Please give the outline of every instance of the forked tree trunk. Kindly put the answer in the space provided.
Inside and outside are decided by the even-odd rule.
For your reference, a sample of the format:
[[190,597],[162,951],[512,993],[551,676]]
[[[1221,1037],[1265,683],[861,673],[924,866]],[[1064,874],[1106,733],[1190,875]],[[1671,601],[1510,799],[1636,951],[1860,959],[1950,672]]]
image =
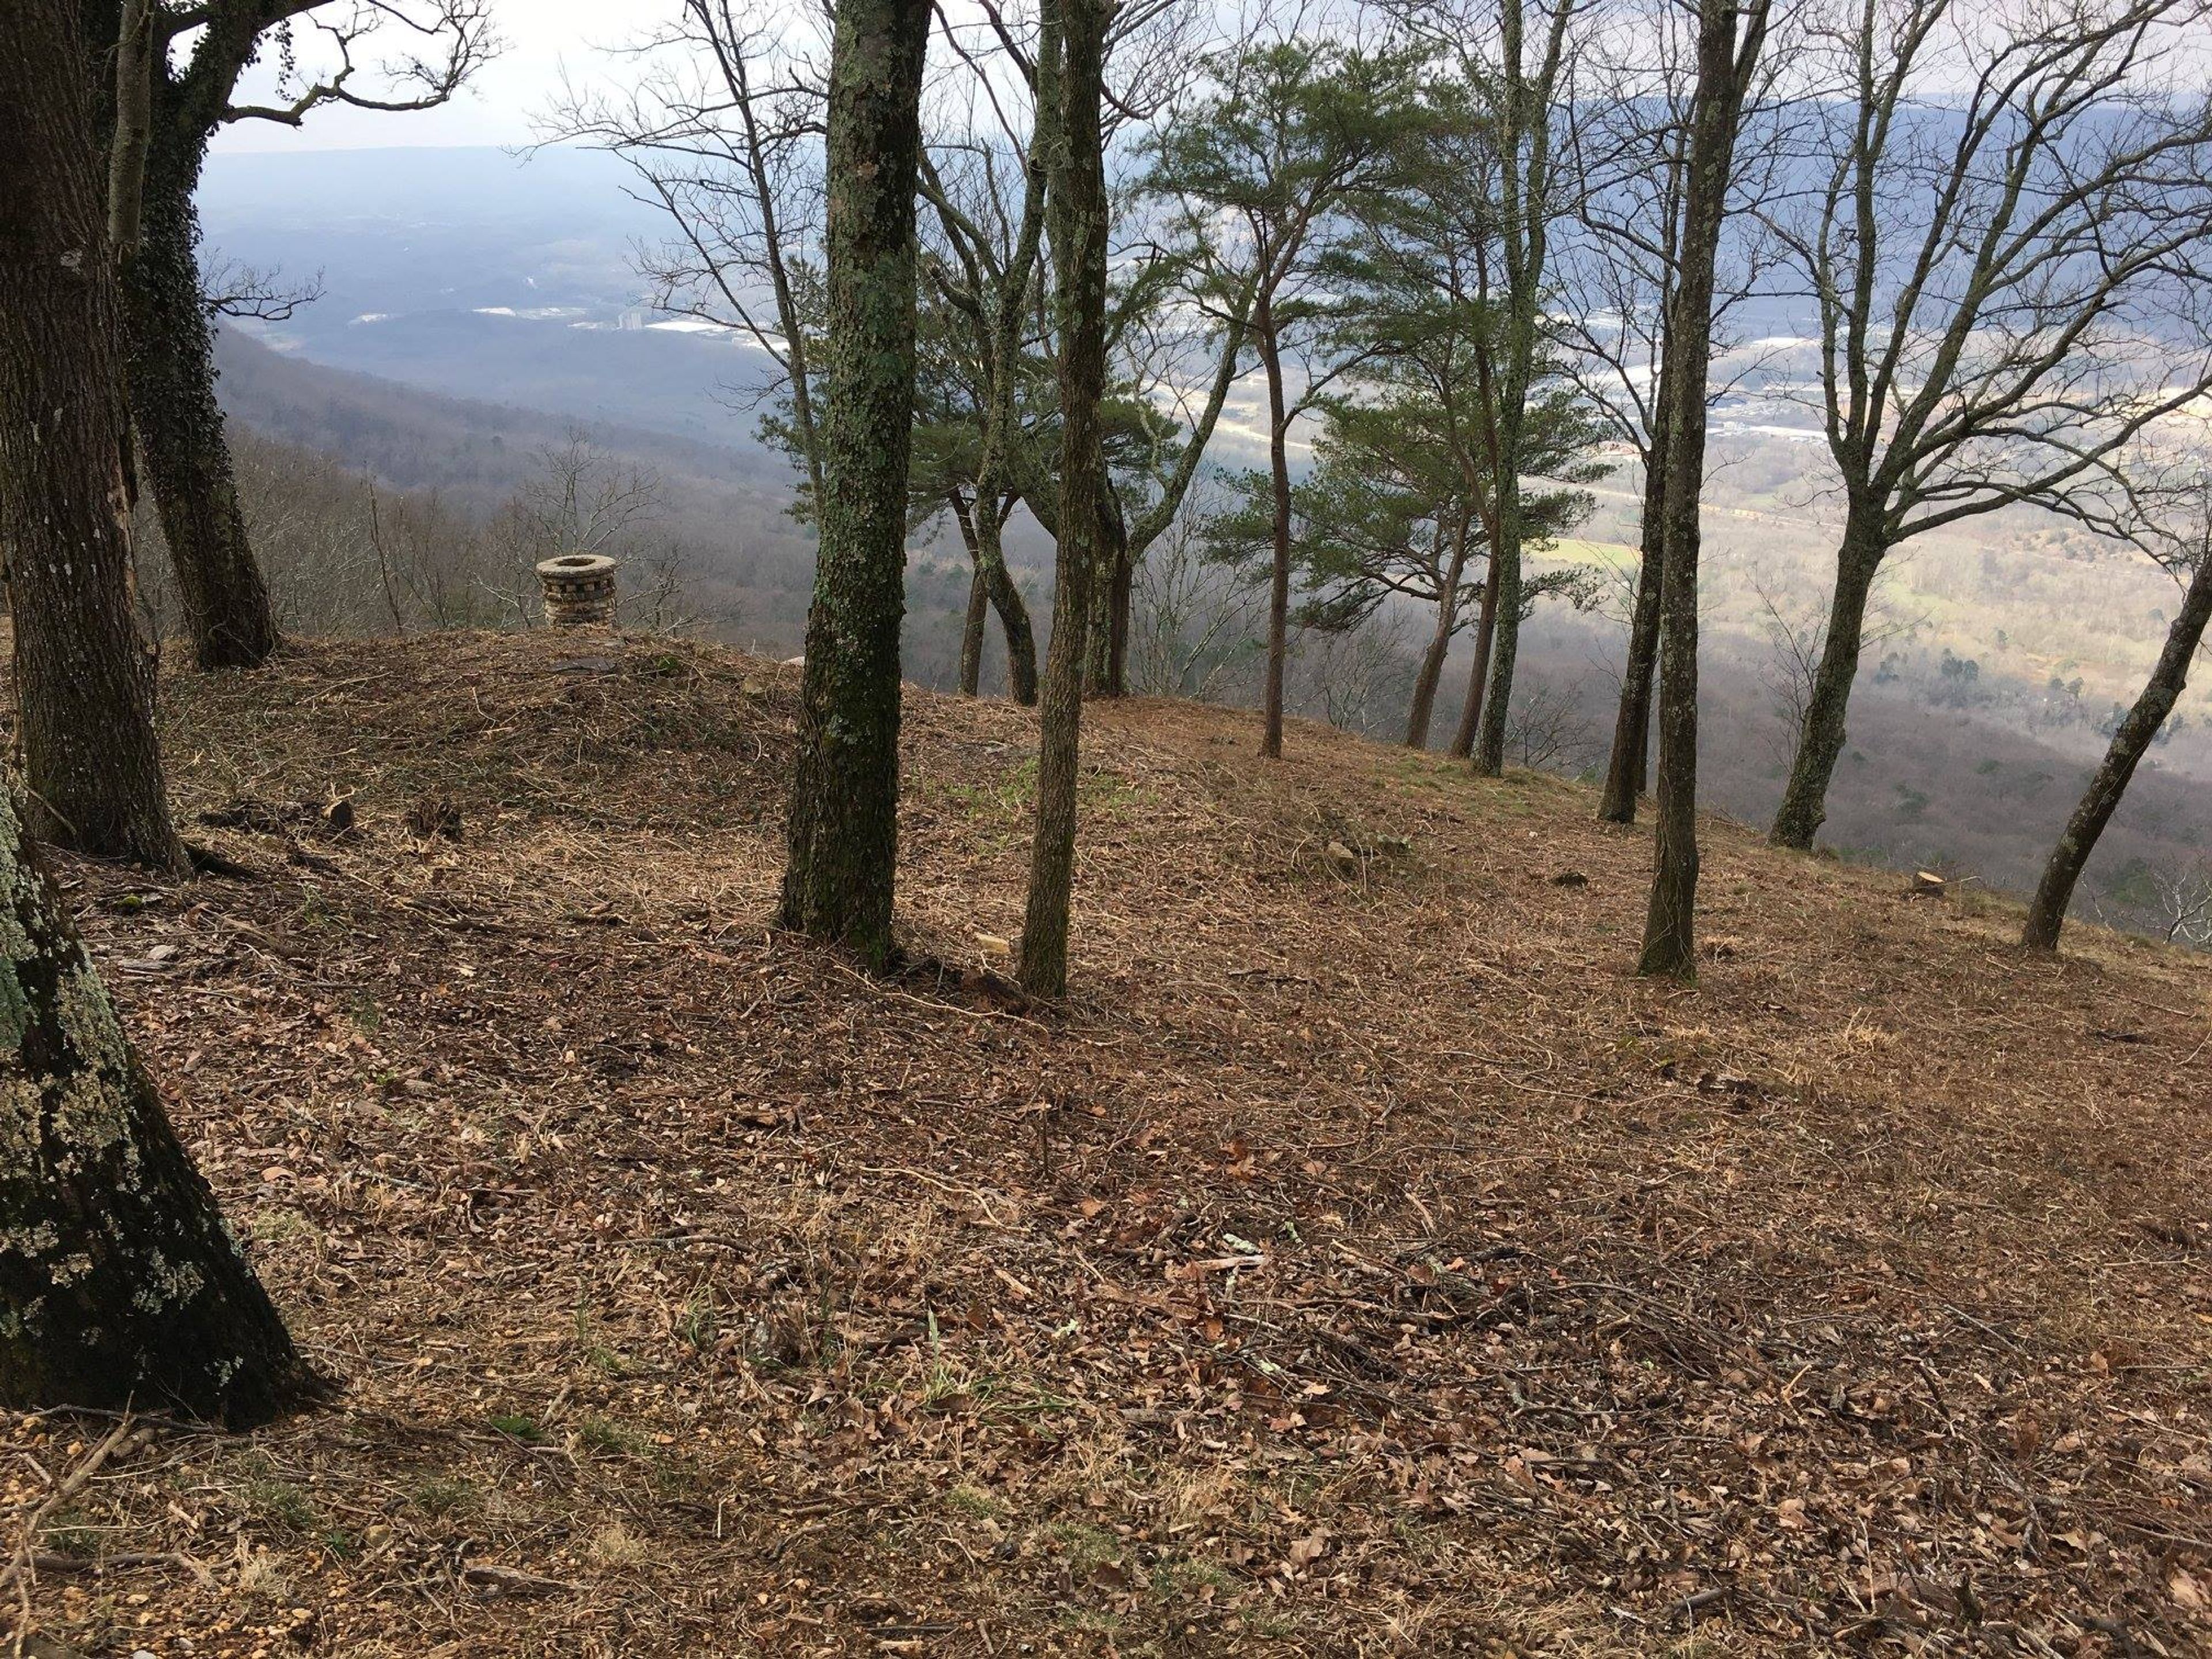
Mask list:
[[990,604],[1000,617],[1007,652],[1008,696],[1018,704],[1032,707],[1037,700],[1038,677],[1033,625],[1024,602],[1004,561],[999,514],[988,501],[969,501],[963,493],[954,492],[956,515]]
[[1645,786],[1653,690],[1658,661],[1664,554],[1665,421],[1656,419],[1648,455],[1640,538],[1640,561],[1624,676],[1613,737],[1598,814],[1601,821],[1629,825],[1635,822],[1638,801]]
[[[1697,87],[1693,101],[1679,277],[1663,376],[1668,398],[1662,590],[1661,741],[1654,874],[1638,972],[1689,980],[1696,975],[1696,893],[1700,862],[1695,818],[1698,757],[1698,583],[1700,548],[1699,506],[1706,442],[1707,392],[1717,246],[1725,214],[1738,121],[1765,33],[1770,0],[1699,0]],[[1740,16],[1746,30],[1741,49],[1736,40]]]
[[849,948],[872,969],[890,962],[896,862],[905,515],[912,422],[916,302],[915,191],[919,149],[919,101],[931,11],[929,0],[839,0],[835,25],[828,125],[828,355],[823,441],[825,479],[817,574],[809,620],[781,910],[781,925]]
[[194,662],[202,669],[252,668],[267,661],[279,641],[266,586],[250,546],[216,386],[211,323],[203,301],[198,264],[198,219],[192,196],[199,169],[198,155],[179,155],[175,139],[161,138],[149,156],[140,244],[125,266],[131,412],[173,570]]
[[120,351],[121,313],[106,236],[105,180],[94,163],[89,71],[70,6],[44,1],[1,9],[9,42],[0,54],[0,539],[13,617],[19,736],[33,833],[59,844],[167,870],[182,869],[185,858],[167,811],[154,720],[155,662],[137,630],[131,602],[132,480]]
[[1263,698],[1263,735],[1259,752],[1263,757],[1279,758],[1282,753],[1291,574],[1291,490],[1288,468],[1286,402],[1279,349],[1268,298],[1263,294],[1255,305],[1255,331],[1265,373],[1269,404],[1269,446],[1272,507],[1269,607]]
[[1866,616],[1874,582],[1887,550],[1873,508],[1855,505],[1849,510],[1838,558],[1838,572],[1820,658],[1817,665],[1788,784],[1769,836],[1774,846],[1808,851],[1826,816],[1826,798],[1846,741],[1846,712],[1861,661]]
[[1496,584],[1486,579],[1484,584],[1476,629],[1475,652],[1461,716],[1448,752],[1449,757],[1461,761],[1470,759],[1484,705],[1496,618]]
[[1088,615],[1104,537],[1101,404],[1104,392],[1107,208],[1101,125],[1104,42],[1114,0],[1059,0],[1061,25],[1057,64],[1048,64],[1051,42],[1040,45],[1039,106],[1049,112],[1049,219],[1056,283],[1055,319],[1060,349],[1057,373],[1062,438],[1054,613],[1042,700],[1036,819],[1018,971],[1024,989],[1040,997],[1060,998],[1066,988],[1083,678],[1089,643]]
[[[285,1329],[225,1227],[209,1188],[189,1162],[27,838],[13,787],[0,788],[0,1091],[7,1118],[0,1149],[0,1403],[11,1407],[167,1406],[240,1424],[268,1417],[307,1380]],[[118,320],[106,243],[83,54],[70,0],[13,0],[0,10],[0,541],[11,549],[18,637],[42,631],[54,606],[106,622],[119,615],[127,497],[120,467],[124,394],[113,337]],[[71,687],[23,675],[27,742],[46,730],[30,714],[64,690],[105,696],[117,721],[142,734],[159,814],[159,787],[140,674],[115,674],[109,656],[144,665],[133,641],[97,642],[98,656],[32,658],[33,665],[62,663],[88,676]],[[117,733],[89,724],[80,735],[92,753],[113,754]]]
[[2113,736],[2106,757],[2051,854],[2028,913],[2021,940],[2025,947],[2056,951],[2076,884],[2099,840],[2118,806],[2141,758],[2172,712],[2186,686],[2188,670],[2212,620],[2212,552],[2203,552],[2150,679]]

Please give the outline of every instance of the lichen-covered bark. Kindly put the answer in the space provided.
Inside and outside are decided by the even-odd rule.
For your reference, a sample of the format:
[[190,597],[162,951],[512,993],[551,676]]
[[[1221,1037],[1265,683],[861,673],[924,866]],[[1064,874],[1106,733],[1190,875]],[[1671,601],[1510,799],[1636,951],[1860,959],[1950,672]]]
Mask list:
[[14,663],[21,759],[36,835],[84,851],[177,869],[184,859],[167,809],[154,723],[154,661],[137,631],[130,605],[131,479],[119,351],[120,314],[106,240],[106,180],[94,156],[91,72],[70,5],[43,1],[0,10],[0,546],[14,621]]
[[1039,106],[1048,119],[1049,212],[1054,268],[1062,443],[1054,619],[1042,697],[1037,811],[1019,966],[1020,982],[1032,994],[1056,998],[1065,994],[1076,820],[1080,715],[1091,601],[1104,536],[1101,401],[1104,392],[1107,210],[1101,129],[1104,41],[1113,0],[1047,0],[1047,31],[1059,13],[1058,63],[1048,63],[1051,42],[1040,53]]
[[2025,923],[2022,942],[2028,949],[2056,950],[2076,884],[2105,829],[2118,809],[2140,760],[2186,690],[2188,669],[2212,622],[2212,553],[2202,554],[2160,657],[2144,690],[2115,732],[2106,757],[2051,854]]
[[246,1261],[129,1046],[112,1002],[27,842],[12,790],[0,787],[0,1403],[19,1408],[64,1406],[169,1407],[239,1425],[262,1420],[312,1385],[273,1305]]
[[847,947],[878,969],[890,960],[896,856],[905,523],[915,357],[915,207],[920,95],[930,15],[929,0],[840,0],[836,11],[829,111],[828,326],[819,553],[808,629],[781,918],[784,926]]

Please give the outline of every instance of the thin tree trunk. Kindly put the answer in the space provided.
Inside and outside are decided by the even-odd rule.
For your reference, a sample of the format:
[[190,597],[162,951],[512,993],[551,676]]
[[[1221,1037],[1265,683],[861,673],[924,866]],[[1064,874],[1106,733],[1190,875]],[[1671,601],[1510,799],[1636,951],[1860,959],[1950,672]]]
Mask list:
[[1486,579],[1477,621],[1475,653],[1460,720],[1447,754],[1455,760],[1469,760],[1480,720],[1487,684],[1496,612],[1496,584]]
[[[241,1424],[265,1419],[306,1381],[288,1334],[170,1126],[53,886],[26,840],[24,817],[9,787],[0,791],[0,1088],[8,1101],[9,1133],[0,1136],[0,1207],[8,1237],[0,1255],[0,1403],[11,1407],[168,1406]],[[22,671],[21,638],[46,633],[55,605],[95,625],[76,630],[93,654],[65,662],[84,676],[67,690],[99,700],[82,718],[113,717],[128,732],[83,726],[87,758],[118,759],[118,736],[141,738],[163,848],[174,849],[160,801],[141,653],[132,638],[96,639],[94,628],[129,623],[122,588],[129,499],[121,469],[125,396],[115,336],[119,325],[82,40],[70,0],[11,0],[0,18],[0,544],[10,548],[27,757],[46,744],[44,708],[63,687]]]
[[33,834],[85,852],[180,871],[185,860],[167,811],[155,722],[155,662],[136,628],[131,597],[132,478],[120,353],[120,309],[106,238],[106,181],[94,168],[90,74],[71,8],[42,0],[0,10],[14,43],[0,54],[0,540],[13,618],[19,737]]
[[931,12],[928,0],[838,0],[833,48],[828,130],[828,374],[823,425],[825,492],[820,505],[820,548],[809,622],[781,912],[781,925],[849,948],[872,969],[890,961],[896,863],[905,518],[915,367],[916,258],[915,202],[920,140],[919,101]]
[[1109,658],[1106,696],[1117,699],[1127,696],[1127,662],[1132,630],[1134,560],[1132,550],[1125,541],[1117,548],[1108,595],[1109,606]]
[[1644,786],[1652,714],[1652,696],[1659,655],[1664,550],[1665,422],[1656,420],[1647,460],[1638,575],[1616,725],[1597,817],[1602,821],[1632,825]]
[[1425,749],[1435,703],[1450,644],[1459,624],[1459,588],[1468,557],[1468,524],[1463,520],[1457,527],[1439,599],[1435,627],[1417,675],[1404,743],[1409,748]]
[[[1740,114],[1764,37],[1770,0],[1700,0],[1698,86],[1693,104],[1680,274],[1663,376],[1668,398],[1661,610],[1660,755],[1654,874],[1638,972],[1692,980],[1696,970],[1696,901],[1700,859],[1695,821],[1698,726],[1698,584],[1700,549],[1699,507],[1706,442],[1708,380],[1717,258]],[[1740,15],[1746,23],[1741,50],[1736,39]]]
[[2076,884],[2101,836],[2119,805],[2139,762],[2171,714],[2186,686],[2188,670],[2212,620],[2212,552],[2200,552],[2197,565],[2151,678],[2113,736],[2106,757],[2051,854],[2028,913],[2021,940],[2025,947],[2056,951]]
[[1522,513],[1516,438],[1508,445],[1496,479],[1498,538],[1492,549],[1486,596],[1495,595],[1489,611],[1492,640],[1488,655],[1488,677],[1473,757],[1474,770],[1479,776],[1502,776],[1522,607]]
[[1037,702],[1039,678],[1033,623],[1025,603],[1004,559],[1002,538],[1003,515],[984,497],[978,501],[983,510],[965,526],[975,537],[973,544],[991,606],[1000,618],[1007,654],[1008,695],[1016,704],[1028,708]]
[[267,661],[279,639],[265,584],[249,544],[216,386],[211,323],[204,303],[198,263],[198,218],[193,199],[205,140],[176,136],[174,121],[157,121],[147,165],[141,241],[125,267],[131,412],[173,566],[194,662],[203,669],[255,667]]
[[1041,708],[1037,811],[1019,966],[1020,983],[1033,995],[1056,999],[1066,994],[1076,822],[1082,685],[1089,643],[1088,615],[1104,532],[1101,403],[1104,393],[1107,209],[1101,124],[1104,43],[1113,0],[1058,0],[1063,23],[1057,64],[1048,76],[1044,46],[1039,52],[1039,107],[1051,113],[1048,206],[1056,282],[1055,307],[1062,441],[1054,619]]
[[1808,851],[1826,816],[1826,797],[1846,742],[1846,711],[1863,652],[1865,619],[1873,584],[1887,549],[1874,523],[1873,509],[1850,509],[1838,557],[1838,572],[1820,658],[1815,671],[1788,785],[1770,833],[1772,845]]
[[964,619],[959,669],[959,694],[969,697],[978,696],[986,627],[989,611],[988,588],[980,553],[970,505],[963,493],[956,489],[949,493],[949,500],[973,566],[970,590]]
[[1087,697],[1103,698],[1120,695],[1113,690],[1115,653],[1115,594],[1128,560],[1126,522],[1109,483],[1102,490],[1098,550],[1089,618],[1089,635],[1085,689]]
[[1270,475],[1273,505],[1268,629],[1263,700],[1263,735],[1259,753],[1265,758],[1281,758],[1283,740],[1285,681],[1288,641],[1288,620],[1291,566],[1291,493],[1286,449],[1288,421],[1279,347],[1268,298],[1264,293],[1256,302],[1255,325],[1268,392]]

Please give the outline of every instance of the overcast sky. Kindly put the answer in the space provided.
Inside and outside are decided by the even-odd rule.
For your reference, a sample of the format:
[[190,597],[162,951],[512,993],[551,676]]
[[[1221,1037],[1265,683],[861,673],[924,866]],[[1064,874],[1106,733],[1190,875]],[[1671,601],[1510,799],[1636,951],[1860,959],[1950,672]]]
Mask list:
[[[598,78],[607,64],[602,47],[621,45],[672,9],[660,0],[498,0],[495,27],[505,47],[452,103],[435,110],[400,114],[375,113],[333,106],[318,109],[297,130],[266,121],[241,122],[222,131],[214,142],[217,151],[283,150],[396,146],[518,145],[532,140],[532,124],[559,87],[563,69],[583,83]],[[240,101],[256,101],[273,94],[274,74],[257,70],[240,89]],[[311,49],[305,33],[301,40],[303,61]]]

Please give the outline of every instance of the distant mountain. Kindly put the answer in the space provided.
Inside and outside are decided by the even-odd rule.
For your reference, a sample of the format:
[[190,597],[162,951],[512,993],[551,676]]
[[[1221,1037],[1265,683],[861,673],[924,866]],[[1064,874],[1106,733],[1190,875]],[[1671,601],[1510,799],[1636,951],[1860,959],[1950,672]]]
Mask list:
[[301,279],[321,272],[323,296],[281,324],[242,325],[271,349],[469,398],[489,398],[592,421],[620,422],[738,448],[757,447],[750,400],[763,385],[763,358],[731,336],[656,321],[641,308],[632,249],[664,234],[658,213],[626,194],[627,169],[602,152],[550,147],[520,156],[495,149],[421,149],[217,155],[210,160],[200,204],[210,255]]

